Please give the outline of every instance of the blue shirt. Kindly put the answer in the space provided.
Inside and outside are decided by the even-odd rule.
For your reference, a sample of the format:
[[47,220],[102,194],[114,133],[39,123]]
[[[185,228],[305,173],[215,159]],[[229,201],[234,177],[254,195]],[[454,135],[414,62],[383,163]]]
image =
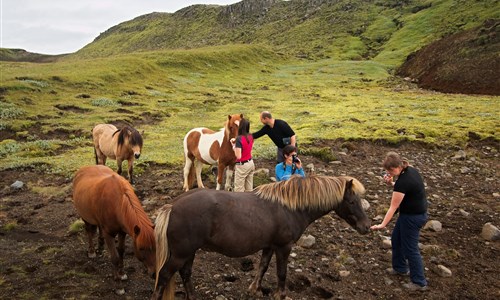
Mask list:
[[284,166],[284,162],[277,164],[275,168],[276,178],[277,181],[282,181],[287,180],[293,175],[299,175],[305,178],[305,174],[303,168],[299,169],[296,168],[294,174],[293,172],[292,165],[285,165],[285,168]]

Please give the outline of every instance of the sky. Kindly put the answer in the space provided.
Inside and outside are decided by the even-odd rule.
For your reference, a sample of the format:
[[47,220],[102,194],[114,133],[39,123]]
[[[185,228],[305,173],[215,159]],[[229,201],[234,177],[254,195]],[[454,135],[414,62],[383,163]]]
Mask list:
[[75,52],[91,42],[101,33],[113,26],[136,17],[153,12],[167,12],[172,13],[182,8],[196,4],[209,4],[228,5],[242,0],[96,0],[0,0],[0,48],[19,48],[30,52],[46,54],[61,54]]

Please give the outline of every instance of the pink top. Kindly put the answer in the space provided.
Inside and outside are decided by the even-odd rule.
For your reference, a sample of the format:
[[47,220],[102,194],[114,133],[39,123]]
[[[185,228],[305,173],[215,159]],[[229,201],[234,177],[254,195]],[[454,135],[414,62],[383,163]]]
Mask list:
[[236,139],[235,147],[243,149],[241,151],[241,157],[238,161],[237,159],[236,162],[244,162],[249,160],[252,159],[252,150],[254,141],[253,136],[249,134],[247,137],[249,141],[247,143],[247,139],[243,136],[238,136]]

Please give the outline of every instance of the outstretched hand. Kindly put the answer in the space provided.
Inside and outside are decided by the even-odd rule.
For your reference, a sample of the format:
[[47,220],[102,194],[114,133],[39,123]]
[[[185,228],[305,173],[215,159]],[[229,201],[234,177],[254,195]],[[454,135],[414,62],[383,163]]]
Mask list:
[[381,224],[376,224],[378,225],[374,225],[369,228],[372,230],[379,230],[384,228],[386,227]]

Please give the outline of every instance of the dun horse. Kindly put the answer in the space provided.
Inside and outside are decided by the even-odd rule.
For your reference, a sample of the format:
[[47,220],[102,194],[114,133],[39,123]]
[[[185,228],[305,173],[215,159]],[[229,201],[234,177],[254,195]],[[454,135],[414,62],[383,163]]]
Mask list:
[[228,115],[228,119],[225,123],[224,128],[217,132],[206,128],[195,128],[189,131],[186,135],[183,142],[184,148],[185,165],[184,170],[184,183],[183,188],[186,192],[191,188],[194,180],[194,174],[196,174],[197,184],[199,188],[205,188],[201,179],[201,173],[203,164],[213,165],[218,164],[217,183],[217,190],[221,189],[224,171],[227,166],[226,176],[225,189],[230,191],[232,177],[234,169],[236,158],[229,139],[237,137],[238,132],[239,120],[243,119],[243,114],[236,115]]
[[369,231],[370,223],[361,205],[360,195],[365,189],[359,181],[351,177],[338,177],[316,176],[305,178],[295,176],[286,181],[271,183],[258,187],[252,192],[236,193],[202,189],[194,190],[180,195],[172,205],[167,205],[162,208],[156,220],[155,234],[156,244],[156,280],[155,289],[152,299],[173,299],[175,288],[174,274],[179,270],[186,293],[186,299],[195,299],[193,284],[191,280],[191,271],[196,251],[201,248],[210,251],[215,251],[230,257],[242,257],[263,250],[258,273],[248,289],[254,293],[261,290],[261,282],[273,255],[276,255],[278,286],[275,299],[285,299],[285,283],[288,258],[293,245],[300,237],[306,228],[315,220],[333,210],[360,233],[365,234]]
[[121,175],[122,171],[122,162],[127,159],[128,163],[128,176],[130,183],[134,183],[133,176],[133,162],[140,157],[143,144],[143,140],[141,134],[135,129],[129,126],[126,126],[121,129],[117,129],[113,124],[98,124],[92,130],[93,139],[95,154],[96,164],[106,165],[106,158],[116,159],[118,167],[117,173]]
[[[114,279],[126,280],[127,276],[123,269],[123,260],[126,234],[132,236],[135,256],[144,264],[152,275],[155,270],[155,245],[153,225],[141,205],[130,184],[122,177],[118,175],[106,166],[97,165],[80,168],[75,175],[73,182],[73,199],[75,208],[85,223],[85,228],[88,235],[88,255],[91,259],[96,256],[93,240],[98,227],[99,229],[98,249],[102,248],[105,241],[109,251],[114,269]],[[115,246],[115,238],[118,234],[118,247]]]

